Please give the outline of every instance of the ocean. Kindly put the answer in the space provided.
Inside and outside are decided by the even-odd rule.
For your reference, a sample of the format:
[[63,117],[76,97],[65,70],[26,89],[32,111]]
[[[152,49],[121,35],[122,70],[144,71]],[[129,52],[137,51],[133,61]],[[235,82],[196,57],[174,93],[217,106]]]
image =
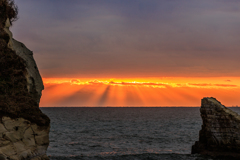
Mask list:
[[[199,107],[115,107],[95,107],[91,108],[85,107],[49,107],[40,109],[51,119],[50,144],[47,153],[51,160],[213,160],[212,158],[199,155],[191,155],[191,146],[198,140],[202,122],[200,115]],[[240,108],[229,108],[239,113],[240,113]]]

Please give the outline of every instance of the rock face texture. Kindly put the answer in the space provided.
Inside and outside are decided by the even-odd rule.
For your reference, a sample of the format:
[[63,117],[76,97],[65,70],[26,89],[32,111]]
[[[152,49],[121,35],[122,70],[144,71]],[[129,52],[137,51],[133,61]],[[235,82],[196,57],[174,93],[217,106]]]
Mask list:
[[49,142],[50,119],[44,114],[43,114],[39,108],[39,103],[43,86],[42,80],[32,55],[32,52],[26,48],[23,44],[13,39],[12,34],[9,29],[10,26],[14,17],[16,18],[16,8],[12,0],[0,0],[0,74],[0,160],[21,160],[25,159],[30,160],[48,160],[46,152]]
[[[21,57],[25,62],[26,66],[27,74],[25,75],[27,80],[27,86],[28,90],[34,97],[37,103],[41,102],[40,101],[42,91],[44,88],[43,84],[42,79],[39,72],[35,61],[33,57],[33,52],[28,49],[24,44],[14,39],[13,38],[12,33],[9,29],[10,25],[10,21],[8,17],[5,24],[4,30],[9,36],[9,38],[8,47],[15,51],[17,55]],[[38,92],[35,92],[36,91]]]
[[1,136],[0,141],[0,159],[10,159],[14,160],[25,159],[40,159],[38,160],[45,159],[49,159],[46,155],[46,151],[49,143],[49,126],[48,128],[39,126],[23,118],[16,118],[12,119],[12,118],[5,116],[7,117],[2,117],[2,123],[0,123],[0,132]]
[[[44,90],[43,82],[38,70],[37,66],[34,59],[33,58],[33,52],[28,49],[24,44],[14,39],[12,39],[12,49],[17,52],[15,53],[22,58],[26,63],[27,75],[26,73],[27,85],[28,91],[32,94],[37,103],[39,103],[42,93],[43,88]],[[38,92],[35,92],[36,91]]]
[[240,159],[240,116],[236,113],[227,108],[214,98],[203,98],[200,110],[203,123],[202,128],[199,133],[199,141],[196,141],[192,148],[192,154],[196,153],[213,156],[214,157],[230,157],[233,159]]

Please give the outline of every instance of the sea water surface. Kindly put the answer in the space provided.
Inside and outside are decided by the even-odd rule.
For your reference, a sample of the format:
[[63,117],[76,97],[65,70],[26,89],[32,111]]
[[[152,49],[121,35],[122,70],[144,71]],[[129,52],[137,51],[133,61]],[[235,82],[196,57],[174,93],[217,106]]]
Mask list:
[[[191,147],[198,139],[202,123],[200,115],[199,107],[115,107],[95,107],[91,108],[85,107],[51,107],[47,108],[40,108],[51,119],[50,144],[47,153],[51,160],[136,160],[210,160],[213,158],[199,155],[191,155]],[[240,114],[240,108],[230,108],[233,110]]]

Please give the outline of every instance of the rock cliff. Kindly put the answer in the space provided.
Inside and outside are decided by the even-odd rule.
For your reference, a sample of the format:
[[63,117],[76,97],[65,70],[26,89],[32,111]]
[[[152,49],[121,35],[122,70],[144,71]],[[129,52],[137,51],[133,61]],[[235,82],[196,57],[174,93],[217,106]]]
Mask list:
[[27,86],[28,90],[33,96],[37,103],[39,104],[42,93],[42,91],[44,88],[41,76],[40,75],[36,64],[34,59],[33,58],[33,52],[28,49],[24,44],[14,39],[12,39],[12,49],[17,52],[15,53],[19,56],[25,61],[26,66],[27,74],[25,75],[27,80]]
[[0,160],[5,160],[9,159],[14,160],[20,160],[24,159],[35,160],[48,160],[46,153],[47,148],[49,144],[49,139],[50,119],[44,114],[43,114],[39,108],[39,103],[43,86],[42,80],[32,55],[32,52],[26,48],[23,44],[13,39],[9,28],[16,17],[17,10],[12,0],[0,0],[0,74]]
[[240,159],[240,116],[236,113],[227,108],[214,98],[203,98],[200,110],[203,123],[202,128],[199,133],[199,141],[196,141],[192,148],[192,154],[196,153],[213,156],[214,157],[229,157],[233,158]]

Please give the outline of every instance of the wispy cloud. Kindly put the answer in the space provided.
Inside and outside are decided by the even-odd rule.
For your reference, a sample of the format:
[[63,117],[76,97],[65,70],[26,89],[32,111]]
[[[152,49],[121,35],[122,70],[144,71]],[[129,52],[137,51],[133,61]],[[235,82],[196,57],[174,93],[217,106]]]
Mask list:
[[44,83],[47,84],[62,84],[81,85],[104,85],[108,86],[108,85],[127,86],[137,86],[157,88],[175,88],[184,87],[184,88],[188,87],[193,88],[191,87],[204,88],[237,88],[238,86],[239,85],[233,84],[223,84],[205,83],[176,83],[158,82],[151,82],[127,81],[115,80],[115,81],[111,79],[109,80],[96,80],[98,79],[92,80],[86,80],[82,81],[79,79],[44,79]]
[[189,86],[202,87],[209,87],[207,88],[212,87],[221,87],[226,88],[224,87],[229,88],[234,88],[238,87],[238,85],[226,84],[213,84],[201,83],[195,84],[197,83],[193,84],[195,83],[188,83]]

